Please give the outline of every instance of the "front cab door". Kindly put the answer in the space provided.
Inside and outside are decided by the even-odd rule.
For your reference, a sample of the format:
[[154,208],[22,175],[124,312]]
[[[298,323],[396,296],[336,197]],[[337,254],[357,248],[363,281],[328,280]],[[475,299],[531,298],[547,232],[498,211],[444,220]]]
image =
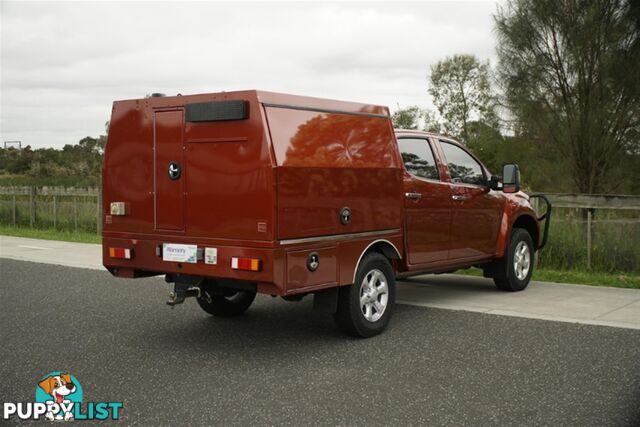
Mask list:
[[505,199],[502,192],[490,190],[487,184],[488,174],[480,162],[462,147],[450,141],[440,140],[439,142],[443,155],[446,160],[449,175],[452,205],[451,218],[451,237],[449,257],[451,260],[474,259],[480,259],[492,256],[496,253],[498,236]]
[[435,160],[433,148],[428,139],[415,137],[399,137],[398,142],[404,165],[404,194],[406,237],[408,264],[412,266],[431,264],[446,261],[448,257],[448,251],[451,216],[450,204],[451,190],[448,183],[441,181],[441,171]]

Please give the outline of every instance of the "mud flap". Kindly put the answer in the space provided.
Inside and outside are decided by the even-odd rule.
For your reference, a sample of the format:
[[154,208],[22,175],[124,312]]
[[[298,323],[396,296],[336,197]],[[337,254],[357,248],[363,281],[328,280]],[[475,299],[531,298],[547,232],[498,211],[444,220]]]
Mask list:
[[313,308],[315,310],[331,313],[335,313],[337,310],[337,308],[339,289],[336,287],[328,289],[322,290],[314,293]]

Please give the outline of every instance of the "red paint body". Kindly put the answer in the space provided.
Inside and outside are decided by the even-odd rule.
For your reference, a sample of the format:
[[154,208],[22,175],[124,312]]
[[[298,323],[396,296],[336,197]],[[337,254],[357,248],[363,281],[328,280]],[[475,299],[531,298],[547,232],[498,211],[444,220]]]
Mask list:
[[[482,185],[457,184],[452,182],[441,144],[448,138],[422,132],[393,130],[387,107],[253,91],[119,101],[114,103],[103,168],[103,263],[115,276],[132,277],[171,273],[258,282],[258,292],[288,296],[352,283],[358,263],[367,248],[376,248],[393,260],[398,276],[443,271],[485,263],[503,255],[511,227],[517,219],[526,215],[535,225],[531,232],[538,245],[539,229],[525,193],[505,194]],[[418,138],[428,144],[436,159],[440,181],[419,179],[406,171],[398,147],[398,138]],[[187,105],[232,100],[245,100],[246,119],[194,121],[186,114]],[[164,262],[158,251],[162,243],[179,243],[217,249],[217,264]],[[231,269],[231,257],[260,259],[259,272]],[[133,259],[110,258],[109,247],[132,249]],[[110,215],[111,202],[125,202],[127,215]],[[319,253],[319,267],[313,272],[306,267],[310,252]],[[182,167],[178,179],[171,179],[167,169],[172,161]],[[351,213],[349,223],[341,223],[341,209],[348,207]],[[404,193],[420,192],[420,200],[408,199]],[[453,195],[465,198],[454,202]]]

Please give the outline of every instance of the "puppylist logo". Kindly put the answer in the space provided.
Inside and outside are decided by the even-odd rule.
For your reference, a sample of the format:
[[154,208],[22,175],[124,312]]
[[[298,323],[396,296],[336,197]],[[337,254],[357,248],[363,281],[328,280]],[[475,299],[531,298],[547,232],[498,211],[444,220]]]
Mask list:
[[87,402],[83,405],[83,389],[76,377],[68,373],[58,371],[46,375],[37,382],[35,397],[35,402],[4,402],[3,407],[3,420],[15,419],[26,420],[44,418],[51,421],[94,420],[120,419],[120,411],[123,406],[123,402]]

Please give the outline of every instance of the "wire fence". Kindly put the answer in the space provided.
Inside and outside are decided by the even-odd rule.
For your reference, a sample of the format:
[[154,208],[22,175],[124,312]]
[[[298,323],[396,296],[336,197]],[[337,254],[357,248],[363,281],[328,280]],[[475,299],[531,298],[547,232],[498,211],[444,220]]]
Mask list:
[[608,272],[640,274],[640,196],[616,195],[551,194],[547,194],[553,206],[548,245],[539,255],[540,265],[547,268],[562,270],[590,270]]
[[[640,274],[640,196],[561,194],[547,194],[554,206],[548,244],[539,256],[540,265],[547,268],[562,270],[589,270]],[[66,231],[80,231],[101,234],[101,219],[100,210],[101,198],[99,188],[49,187],[0,187],[0,225]]]
[[[614,218],[606,219],[594,219],[590,222],[581,218],[576,209],[559,208],[554,211],[555,217],[552,218],[548,244],[539,254],[539,262],[541,267],[557,270],[590,270],[603,272],[640,274],[640,219],[619,219]],[[607,215],[603,212],[598,212],[595,217]]]
[[16,227],[26,227],[42,229],[54,229],[63,231],[81,231],[97,233],[101,233],[100,198],[99,189],[95,188],[36,187],[0,187],[0,224]]

